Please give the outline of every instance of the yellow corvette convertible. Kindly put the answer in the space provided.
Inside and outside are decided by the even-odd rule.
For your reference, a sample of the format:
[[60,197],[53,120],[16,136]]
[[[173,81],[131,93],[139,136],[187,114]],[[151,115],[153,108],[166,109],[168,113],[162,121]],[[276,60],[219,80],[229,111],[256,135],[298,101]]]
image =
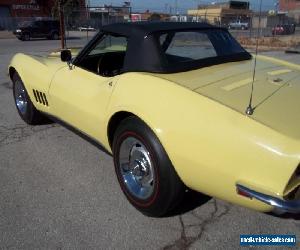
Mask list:
[[[20,54],[15,55],[9,66],[9,75],[12,80],[15,104],[22,119],[29,124],[39,124],[46,116],[61,121],[101,145],[113,155],[116,175],[124,193],[133,206],[145,214],[151,216],[162,216],[175,207],[182,197],[186,187],[221,199],[264,212],[275,210],[282,212],[298,213],[300,209],[300,112],[300,66],[287,62],[263,56],[257,56],[255,78],[253,72],[254,58],[239,45],[226,29],[198,23],[156,23],[115,24],[104,26],[94,38],[74,57],[69,50],[61,50],[61,58],[53,56],[44,57]],[[251,112],[246,112],[252,91]]]

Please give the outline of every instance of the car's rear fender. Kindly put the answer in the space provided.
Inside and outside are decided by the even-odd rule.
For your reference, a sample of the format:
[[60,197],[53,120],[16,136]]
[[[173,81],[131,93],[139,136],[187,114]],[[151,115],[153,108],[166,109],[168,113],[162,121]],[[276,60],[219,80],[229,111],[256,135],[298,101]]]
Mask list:
[[176,170],[183,181],[187,186],[203,193],[264,211],[269,211],[271,207],[260,202],[240,196],[236,193],[236,184],[239,183],[273,196],[282,197],[285,189],[300,160],[299,150],[300,146],[299,142],[285,136],[255,121],[248,117],[214,101],[182,87],[172,82],[141,73],[128,73],[121,76],[113,93],[108,111],[107,124],[112,114],[122,111],[133,113],[145,121],[155,133],[166,150]]

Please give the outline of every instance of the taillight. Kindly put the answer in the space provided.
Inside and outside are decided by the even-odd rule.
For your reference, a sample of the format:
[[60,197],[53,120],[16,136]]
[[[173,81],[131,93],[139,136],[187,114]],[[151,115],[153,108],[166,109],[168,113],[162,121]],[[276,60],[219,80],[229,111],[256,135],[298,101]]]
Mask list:
[[245,197],[248,198],[252,199],[252,196],[248,195],[250,194],[248,193],[243,190],[237,185],[237,194]]

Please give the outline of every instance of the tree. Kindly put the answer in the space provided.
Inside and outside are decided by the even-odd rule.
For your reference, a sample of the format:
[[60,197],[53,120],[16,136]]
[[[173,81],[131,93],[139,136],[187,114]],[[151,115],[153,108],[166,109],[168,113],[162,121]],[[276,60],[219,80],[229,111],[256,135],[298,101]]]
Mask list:
[[80,16],[80,2],[77,0],[56,0],[53,6],[51,13],[52,13],[52,17],[58,19],[59,17],[59,6],[60,2],[63,9],[64,17],[66,24],[67,27],[69,28],[75,26]]
[[52,13],[52,17],[53,17],[57,18],[59,15],[59,5],[61,2],[61,6],[63,7],[63,9],[65,16],[71,17],[72,19],[78,16],[79,15],[80,5],[79,1],[77,0],[55,0],[51,13]]
[[161,19],[161,15],[157,13],[153,13],[148,19],[148,21],[160,21]]

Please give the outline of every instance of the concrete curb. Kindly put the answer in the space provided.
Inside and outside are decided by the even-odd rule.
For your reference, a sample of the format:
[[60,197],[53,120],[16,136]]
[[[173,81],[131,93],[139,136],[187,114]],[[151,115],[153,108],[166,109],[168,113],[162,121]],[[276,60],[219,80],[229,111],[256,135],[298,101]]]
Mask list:
[[0,39],[9,39],[16,38],[16,36],[11,32],[13,31],[0,31]]

